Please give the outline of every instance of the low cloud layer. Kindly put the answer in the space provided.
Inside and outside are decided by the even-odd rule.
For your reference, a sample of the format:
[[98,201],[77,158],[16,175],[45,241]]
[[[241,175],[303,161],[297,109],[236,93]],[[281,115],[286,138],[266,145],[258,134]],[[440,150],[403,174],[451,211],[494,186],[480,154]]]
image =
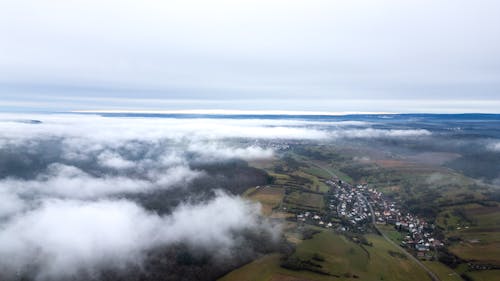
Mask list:
[[[41,120],[41,124],[34,124],[27,122],[0,122],[0,128],[4,133],[3,141],[4,145],[10,141],[28,141],[34,138],[53,138],[62,137],[67,139],[69,146],[74,142],[79,145],[78,140],[82,138],[104,145],[117,146],[126,141],[138,140],[153,142],[165,139],[176,141],[186,141],[193,142],[203,140],[219,140],[227,138],[278,139],[319,139],[329,137],[326,133],[313,127],[305,128],[304,125],[312,125],[302,121],[267,120],[249,119],[245,120],[231,119],[185,119],[163,118],[109,118],[93,115],[27,115],[23,116],[23,120]],[[19,116],[4,115],[0,120],[19,120]]]
[[188,182],[200,175],[202,172],[190,170],[189,168],[181,166],[172,167],[160,174],[152,173],[146,174],[147,179],[136,179],[124,176],[109,176],[95,177],[75,167],[58,164],[51,164],[48,168],[48,173],[40,175],[32,180],[7,179],[0,181],[0,188],[6,190],[10,189],[20,194],[33,196],[35,194],[50,196],[70,198],[98,198],[104,196],[126,193],[134,193],[145,192],[157,188],[168,188],[174,185]]
[[274,155],[274,151],[269,148],[264,148],[254,145],[242,148],[235,147],[231,147],[223,146],[219,144],[209,143],[202,144],[193,144],[188,147],[188,151],[198,153],[202,159],[215,161],[218,160],[224,160],[234,158],[238,158],[248,160],[270,158]]
[[488,147],[489,149],[493,151],[500,152],[500,140],[499,142],[495,142],[491,143],[490,144]]
[[402,138],[411,137],[430,136],[431,132],[427,130],[421,129],[407,129],[403,130],[395,129],[376,129],[368,128],[366,129],[350,129],[338,131],[337,130],[334,134],[339,137],[348,138]]
[[2,260],[0,266],[1,276],[12,277],[18,272],[24,272],[39,267],[35,274],[36,280],[52,280],[56,278],[69,278],[78,274],[93,275],[98,274],[98,270],[103,268],[122,269],[129,265],[141,265],[143,254],[156,247],[185,242],[190,245],[223,254],[229,254],[239,232],[249,228],[271,232],[275,229],[258,218],[259,206],[239,198],[220,193],[215,199],[205,203],[196,205],[184,204],[176,208],[170,215],[162,216],[147,211],[133,202],[122,200],[101,200],[93,202],[69,200],[48,200],[43,202],[40,207],[22,214],[3,223],[0,232],[0,256]]

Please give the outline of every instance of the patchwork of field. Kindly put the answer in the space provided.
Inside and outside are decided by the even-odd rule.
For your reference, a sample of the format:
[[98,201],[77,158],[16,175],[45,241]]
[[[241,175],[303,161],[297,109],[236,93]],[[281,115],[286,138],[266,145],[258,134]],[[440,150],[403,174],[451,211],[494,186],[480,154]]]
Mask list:
[[[388,158],[381,154],[376,157],[363,157],[354,151],[341,155],[327,146],[319,146],[308,150],[295,151],[275,161],[273,166],[266,162],[265,170],[275,179],[272,186],[281,187],[281,191],[263,189],[247,196],[262,203],[265,214],[277,218],[293,217],[295,212],[310,211],[320,213],[324,210],[324,195],[328,188],[324,181],[335,175],[339,179],[353,184],[367,183],[400,202],[409,210],[433,220],[445,236],[441,238],[450,253],[459,258],[458,267],[441,260],[424,261],[425,265],[433,271],[442,281],[472,280],[498,280],[498,270],[477,270],[467,264],[486,265],[500,265],[500,205],[490,199],[491,189],[477,181],[441,165],[461,155],[446,153],[422,153],[411,156]],[[395,247],[376,234],[363,234],[372,246],[355,243],[335,230],[326,230],[305,241],[295,225],[285,231],[286,239],[297,247],[291,259],[307,267],[300,270],[291,270],[283,267],[283,256],[276,254],[268,255],[228,274],[222,280],[351,280],[355,278],[362,280],[430,280],[424,271],[405,256],[397,254],[403,249]],[[390,226],[380,226],[382,231],[398,245],[402,235]],[[318,261],[315,255],[322,256]]]
[[[259,201],[263,204],[263,209],[266,215],[269,215],[271,210],[277,206],[278,200],[282,210],[307,210],[317,212],[321,212],[324,207],[324,203],[323,194],[329,190],[329,186],[323,182],[332,176],[321,169],[303,162],[297,161],[295,157],[289,157],[281,161],[276,161],[272,167],[267,166],[265,170],[273,178],[273,182],[272,186],[278,188],[286,193],[278,195],[270,195],[267,187],[255,194],[246,194],[250,198]],[[252,163],[254,166],[263,165],[260,163]]]
[[498,203],[490,202],[488,205],[468,204],[450,207],[441,212],[437,219],[438,225],[447,230],[446,235],[456,240],[449,248],[451,252],[463,259],[477,262],[500,265],[500,207]]

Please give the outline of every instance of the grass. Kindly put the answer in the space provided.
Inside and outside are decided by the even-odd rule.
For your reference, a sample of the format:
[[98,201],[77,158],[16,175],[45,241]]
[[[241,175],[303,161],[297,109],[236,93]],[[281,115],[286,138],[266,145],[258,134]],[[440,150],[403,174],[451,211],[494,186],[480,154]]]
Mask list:
[[439,262],[435,261],[423,261],[424,264],[438,276],[441,281],[461,281],[463,280],[458,273],[454,271],[454,270]]
[[500,265],[500,235],[497,234],[500,232],[500,206],[496,203],[491,206],[484,206],[477,204],[466,204],[447,208],[440,213],[437,220],[438,225],[447,230],[447,236],[459,237],[461,241],[453,244],[449,248],[451,252],[464,259],[469,260]]
[[317,176],[312,175],[304,171],[298,171],[293,174],[311,180],[312,184],[308,184],[307,187],[308,188],[313,191],[317,192],[321,192],[325,193],[329,190],[329,186],[328,186],[320,180],[319,180]]
[[340,275],[350,272],[354,269],[365,269],[365,265],[367,264],[369,258],[362,248],[358,245],[350,241],[345,237],[341,235],[326,231],[323,231],[315,236],[313,239],[305,240],[297,249],[295,255],[300,258],[305,259],[309,259],[313,254],[318,253],[325,257],[325,262],[321,265],[329,272],[333,274]]
[[272,169],[272,168],[277,160],[277,158],[275,157],[273,157],[269,159],[260,159],[247,161],[248,165],[259,169],[267,170]]
[[273,212],[273,208],[280,206],[281,201],[284,196],[284,188],[264,186],[259,188],[252,188],[247,191],[244,195],[251,200],[256,201],[260,203],[262,207],[262,213],[269,216]]
[[309,174],[313,175],[320,178],[326,179],[330,179],[331,177],[331,175],[329,173],[322,169],[315,167],[312,167],[304,169],[305,172]]
[[[435,210],[437,225],[443,228],[446,237],[458,237],[461,241],[447,246],[449,250],[463,259],[500,265],[500,205],[489,207],[478,204],[471,204],[475,199],[483,203],[486,199],[487,190],[475,181],[456,172],[438,167],[410,164],[400,161],[389,161],[378,163],[385,165],[355,168],[361,164],[345,161],[353,157],[342,158],[316,159],[301,155],[293,158],[305,164],[292,172],[284,170],[282,174],[273,173],[275,184],[292,186],[291,192],[287,197],[289,203],[285,207],[305,207],[311,210],[321,210],[323,202],[312,193],[299,191],[303,188],[323,192],[321,179],[332,177],[324,170],[309,164],[315,161],[321,162],[323,166],[344,181],[354,183],[354,179],[361,181],[366,181],[377,188],[403,202],[409,202],[406,206],[415,212],[419,210]],[[297,255],[305,259],[317,252],[326,257],[325,261],[321,263],[325,271],[340,275],[348,272],[361,276],[360,280],[428,280],[427,275],[409,259],[404,259],[396,255],[390,255],[388,251],[400,251],[376,235],[367,236],[374,246],[362,248],[339,234],[331,234],[320,233],[310,240],[303,241],[294,236],[290,238],[297,243]],[[260,264],[268,271],[253,267],[255,274],[267,274],[248,279],[242,278],[229,280],[344,280],[344,277],[333,279],[306,271],[291,271],[279,267],[279,255],[262,257],[272,262],[270,266]],[[425,261],[426,265],[430,268],[443,280],[462,280],[451,269],[436,261]],[[465,273],[475,280],[499,280],[497,271],[468,272],[466,262],[463,268],[455,268],[456,273]],[[381,226],[388,237],[397,243],[401,242],[401,234],[389,226]],[[324,149],[316,150],[326,153]],[[300,178],[309,179],[302,182]]]
[[328,167],[324,167],[327,169],[337,176],[340,179],[345,182],[347,182],[353,184],[354,182],[354,180],[348,175],[335,168],[330,165]]
[[500,279],[500,270],[487,270],[483,271],[479,271],[469,272],[466,274],[475,281],[499,281]]
[[280,184],[285,184],[290,180],[290,176],[285,174],[277,173],[268,172],[269,175],[273,177],[275,181],[274,183],[279,185]]
[[467,260],[473,260],[476,262],[486,263],[499,264],[500,243],[478,244],[474,244],[465,242],[458,244],[449,247],[450,251],[458,256]]
[[308,280],[315,281],[336,280],[340,280],[333,277],[325,276],[306,271],[294,271],[285,269],[280,266],[280,255],[275,253],[276,254],[267,255],[231,272],[218,280],[223,281],[266,281],[270,280],[274,281],[283,280],[291,281]]
[[298,244],[294,256],[303,259],[309,259],[315,254],[321,255],[325,260],[319,263],[324,271],[339,277],[318,274],[307,271],[292,271],[280,267],[280,256],[276,254],[265,256],[230,273],[221,279],[225,281],[236,280],[321,280],[355,280],[352,276],[356,275],[361,280],[373,281],[384,280],[401,280],[414,281],[430,280],[425,272],[410,260],[406,258],[390,255],[388,251],[402,251],[390,244],[378,235],[367,235],[368,240],[373,243],[373,247],[367,246],[361,246],[353,242],[342,235],[330,231],[322,230],[322,232],[316,235],[311,239],[305,240]]
[[367,247],[372,261],[369,267],[369,272],[375,272],[380,271],[379,276],[385,280],[430,280],[426,272],[411,260],[407,258],[396,257],[389,254],[389,251],[396,251],[403,254],[403,250],[395,247],[387,242],[385,239],[380,236],[371,234],[373,235],[367,235],[368,240],[373,243],[373,247]]
[[324,207],[324,201],[322,195],[308,192],[294,191],[286,196],[286,205],[290,208],[302,208],[317,211],[321,211]]
[[379,225],[378,228],[382,231],[393,241],[397,244],[401,243],[402,239],[403,241],[403,236],[401,232],[399,232],[391,225]]

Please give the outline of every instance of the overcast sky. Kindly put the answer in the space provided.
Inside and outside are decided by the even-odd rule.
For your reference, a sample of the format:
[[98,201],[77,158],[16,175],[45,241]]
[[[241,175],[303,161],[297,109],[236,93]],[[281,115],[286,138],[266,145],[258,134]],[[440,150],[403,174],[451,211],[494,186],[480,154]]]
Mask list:
[[261,0],[243,1],[89,0],[81,1],[59,0],[0,0],[0,111],[142,109],[155,110],[200,109],[352,111],[415,112],[500,112],[500,1],[435,1],[325,1]]

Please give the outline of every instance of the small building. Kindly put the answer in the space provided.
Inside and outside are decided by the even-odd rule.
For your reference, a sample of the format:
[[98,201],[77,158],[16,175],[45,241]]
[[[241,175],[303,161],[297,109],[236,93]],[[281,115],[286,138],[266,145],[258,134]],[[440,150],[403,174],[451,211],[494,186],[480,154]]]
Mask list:
[[429,251],[429,247],[422,244],[416,244],[415,247],[417,251],[422,252]]

